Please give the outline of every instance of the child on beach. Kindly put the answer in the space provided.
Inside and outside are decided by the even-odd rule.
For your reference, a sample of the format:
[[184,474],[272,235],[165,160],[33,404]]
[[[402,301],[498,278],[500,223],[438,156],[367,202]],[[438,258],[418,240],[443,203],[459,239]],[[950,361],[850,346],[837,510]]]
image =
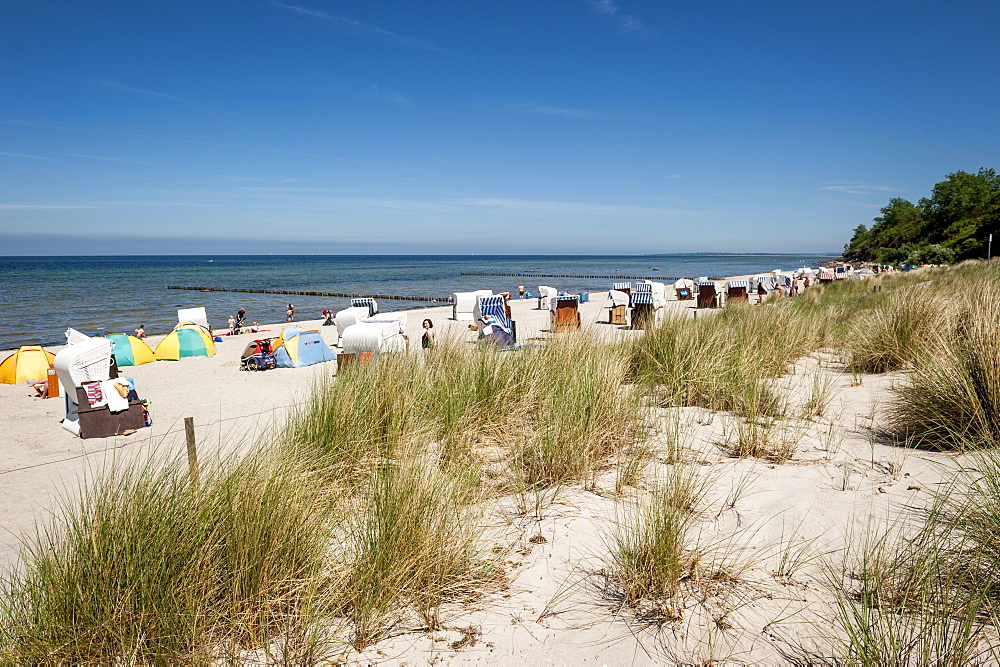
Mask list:
[[290,302],[287,306],[286,311],[287,321],[291,323],[294,319],[294,307]]
[[144,326],[142,323],[138,328],[134,330],[135,336],[140,339],[142,339],[146,337]]

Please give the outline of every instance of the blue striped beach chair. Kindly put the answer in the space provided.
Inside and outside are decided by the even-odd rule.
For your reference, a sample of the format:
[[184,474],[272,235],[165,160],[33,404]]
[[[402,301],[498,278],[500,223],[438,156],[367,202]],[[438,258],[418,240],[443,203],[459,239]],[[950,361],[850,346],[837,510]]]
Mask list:
[[701,281],[697,283],[698,291],[697,308],[714,308],[718,306],[718,295],[716,286],[713,281]]
[[748,300],[748,280],[735,280],[727,282],[727,300]]
[[367,298],[351,298],[351,307],[366,307],[369,309],[368,318],[378,313],[377,305],[375,299],[365,297]]
[[612,284],[614,290],[623,292],[627,294],[631,293],[632,284],[629,282],[617,282]]
[[502,295],[479,297],[476,308],[476,317],[480,340],[485,338],[503,347],[513,347],[516,343],[516,323],[507,316],[506,296]]
[[630,297],[630,303],[632,311],[631,321],[633,329],[644,329],[654,322],[655,316],[655,307],[651,284],[647,283],[637,283]]

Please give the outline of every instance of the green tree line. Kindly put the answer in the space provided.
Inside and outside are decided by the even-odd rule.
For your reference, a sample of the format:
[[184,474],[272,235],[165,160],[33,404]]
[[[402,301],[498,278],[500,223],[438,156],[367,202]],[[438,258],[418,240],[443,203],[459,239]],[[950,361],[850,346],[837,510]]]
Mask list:
[[971,258],[986,258],[988,250],[986,239],[1000,227],[1000,177],[993,169],[981,168],[976,174],[959,171],[948,175],[947,179],[936,184],[929,198],[922,198],[915,204],[903,198],[891,198],[869,230],[864,224],[857,227],[850,242],[845,245],[844,258],[850,260],[872,261],[884,264],[904,264],[908,265],[949,263]]

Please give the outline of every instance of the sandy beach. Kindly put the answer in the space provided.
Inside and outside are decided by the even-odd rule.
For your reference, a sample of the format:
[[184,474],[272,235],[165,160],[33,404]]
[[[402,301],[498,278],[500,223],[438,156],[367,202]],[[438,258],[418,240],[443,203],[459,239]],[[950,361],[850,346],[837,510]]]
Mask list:
[[[488,663],[493,664],[668,664],[679,661],[774,664],[802,657],[797,651],[814,646],[821,655],[832,607],[830,593],[819,585],[823,556],[839,548],[871,519],[890,520],[908,506],[920,506],[958,457],[889,447],[873,440],[867,431],[878,419],[887,392],[901,379],[897,372],[868,377],[858,386],[835,355],[819,352],[800,360],[790,374],[778,380],[794,404],[805,404],[811,384],[819,377],[832,388],[827,417],[802,430],[797,457],[784,464],[731,457],[718,445],[729,438],[725,418],[700,408],[660,409],[659,417],[679,423],[684,448],[711,478],[711,510],[698,518],[699,541],[725,545],[744,582],[727,597],[691,608],[682,625],[665,633],[612,608],[595,588],[595,573],[601,572],[617,517],[614,472],[610,471],[589,487],[563,487],[543,510],[533,515],[518,515],[507,498],[487,509],[488,535],[505,548],[508,585],[471,604],[446,604],[439,631],[421,630],[419,621],[399,623],[389,636],[360,654],[347,651],[343,659],[364,664]],[[19,535],[30,534],[36,521],[44,521],[59,499],[105,467],[151,454],[162,458],[185,455],[184,417],[194,417],[200,458],[208,460],[250,447],[267,447],[269,431],[280,427],[289,411],[304,401],[314,384],[336,373],[336,362],[256,373],[239,370],[239,356],[248,340],[280,333],[281,324],[270,324],[257,333],[224,338],[215,357],[156,363],[121,370],[152,403],[153,426],[126,437],[81,440],[59,427],[64,399],[34,400],[26,385],[0,385],[0,428],[6,435],[0,459],[0,563],[15,565]],[[475,342],[467,321],[452,321],[449,306],[408,312],[407,328],[412,354],[419,354],[421,320],[433,319],[438,337]],[[521,344],[549,339],[549,312],[538,310],[535,298],[510,301]],[[580,308],[583,332],[605,337],[642,335],[608,324],[607,293],[594,293]],[[331,347],[337,344],[337,327],[322,327],[320,319],[295,323],[318,331]],[[692,301],[677,302],[671,293],[668,311],[695,315]]]

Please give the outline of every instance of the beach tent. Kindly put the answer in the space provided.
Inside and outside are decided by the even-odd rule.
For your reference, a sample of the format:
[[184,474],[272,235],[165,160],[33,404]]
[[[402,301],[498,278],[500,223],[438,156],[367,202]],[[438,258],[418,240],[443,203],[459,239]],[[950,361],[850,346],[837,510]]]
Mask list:
[[0,383],[14,384],[30,380],[45,380],[50,367],[55,355],[38,346],[22,346],[19,350],[11,355],[0,364]]
[[107,335],[106,338],[111,339],[113,343],[113,352],[118,367],[139,365],[156,361],[153,351],[146,343],[135,336],[120,333]]
[[284,326],[281,334],[272,344],[271,349],[279,368],[292,368],[306,366],[327,361],[335,360],[336,356],[327,344],[322,339],[318,330],[304,330],[296,326]]
[[178,360],[185,357],[206,356],[210,357],[215,355],[216,351],[212,336],[206,327],[190,322],[185,322],[177,325],[155,348],[155,356],[157,360]]

